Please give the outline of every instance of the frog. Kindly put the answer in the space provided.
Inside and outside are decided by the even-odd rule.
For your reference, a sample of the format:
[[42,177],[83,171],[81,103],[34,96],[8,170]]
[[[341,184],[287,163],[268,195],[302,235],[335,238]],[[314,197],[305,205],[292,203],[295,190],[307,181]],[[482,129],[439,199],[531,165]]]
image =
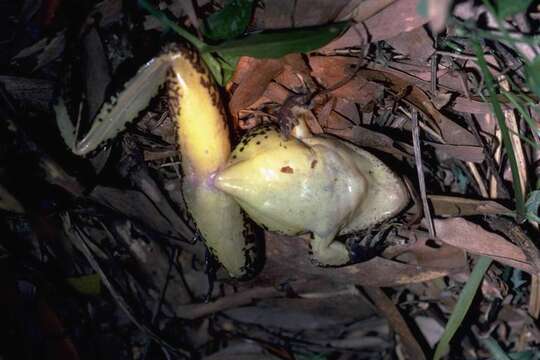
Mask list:
[[176,127],[177,148],[181,159],[182,181],[182,191],[188,212],[207,247],[232,278],[249,279],[258,271],[259,267],[261,232],[245,215],[238,203],[232,197],[216,188],[211,181],[216,172],[224,167],[231,152],[231,138],[226,115],[217,89],[208,70],[201,60],[198,52],[186,46],[172,44],[166,46],[160,54],[143,65],[132,79],[102,105],[86,135],[77,140],[77,132],[68,114],[63,98],[59,98],[54,106],[57,122],[61,135],[72,152],[79,156],[86,156],[114,138],[136,119],[138,114],[149,106],[151,100],[164,88],[167,93],[170,115]]
[[394,216],[406,207],[409,201],[409,195],[401,178],[373,154],[346,141],[330,135],[312,133],[306,123],[312,114],[305,106],[294,106],[291,110],[295,119],[290,136],[285,136],[277,125],[265,124],[249,131],[235,148],[225,166],[214,175],[214,186],[234,198],[253,220],[266,230],[286,235],[310,234],[310,251],[314,263],[323,266],[342,266],[355,261],[355,254],[343,242],[336,240],[337,236],[359,232]]

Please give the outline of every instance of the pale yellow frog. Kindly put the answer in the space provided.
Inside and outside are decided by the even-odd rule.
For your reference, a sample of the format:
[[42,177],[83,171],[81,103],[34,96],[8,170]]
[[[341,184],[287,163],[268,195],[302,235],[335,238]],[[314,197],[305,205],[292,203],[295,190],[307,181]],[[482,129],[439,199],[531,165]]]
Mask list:
[[310,243],[314,258],[321,265],[337,266],[347,264],[351,259],[349,252],[344,244],[334,240],[336,235],[359,231],[395,215],[407,205],[409,198],[403,183],[398,176],[372,154],[349,143],[330,136],[312,135],[303,119],[307,111],[298,106],[295,110],[298,122],[289,140],[282,137],[276,127],[268,125],[252,129],[236,147],[223,170],[215,175],[214,186],[233,197],[255,222],[269,230],[289,235],[297,235],[310,232],[314,235]]

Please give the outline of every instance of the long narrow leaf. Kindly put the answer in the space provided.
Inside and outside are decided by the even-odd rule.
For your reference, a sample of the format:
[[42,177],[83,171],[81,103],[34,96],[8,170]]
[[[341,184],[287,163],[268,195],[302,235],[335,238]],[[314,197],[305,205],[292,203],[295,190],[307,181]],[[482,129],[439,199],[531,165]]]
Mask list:
[[349,22],[342,22],[329,25],[304,28],[262,32],[250,34],[243,38],[235,40],[228,41],[216,46],[208,46],[204,51],[218,52],[227,56],[249,56],[259,58],[278,58],[290,53],[303,52],[303,53],[315,50],[325,45],[339,35],[349,26]]
[[454,309],[449,319],[442,336],[436,348],[433,360],[437,360],[444,356],[448,352],[450,342],[453,337],[460,326],[468,311],[485,273],[491,264],[493,259],[483,256],[478,259],[478,260],[468,280],[461,293]]
[[472,44],[478,60],[478,64],[486,82],[486,87],[490,96],[490,101],[502,135],[503,144],[507,154],[512,174],[513,182],[513,186],[516,204],[516,210],[518,223],[525,220],[525,205],[524,196],[520,184],[520,177],[516,158],[511,141],[510,133],[506,124],[505,118],[495,92],[495,83],[491,73],[488,68],[487,63],[484,57],[482,49],[478,41],[476,40]]

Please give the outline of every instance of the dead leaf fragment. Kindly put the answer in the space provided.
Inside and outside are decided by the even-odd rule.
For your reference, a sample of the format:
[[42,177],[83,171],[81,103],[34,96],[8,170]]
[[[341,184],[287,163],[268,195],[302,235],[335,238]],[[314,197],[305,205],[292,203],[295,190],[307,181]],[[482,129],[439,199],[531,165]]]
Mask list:
[[361,47],[368,43],[371,43],[392,38],[404,32],[407,32],[420,27],[428,22],[429,18],[421,16],[417,11],[417,7],[420,0],[398,0],[385,7],[389,1],[379,2],[381,4],[373,4],[374,8],[370,9],[366,6],[365,15],[358,15],[360,18],[371,13],[376,13],[364,21],[353,26],[347,30],[343,36],[333,41],[320,50],[324,53],[328,53],[340,49],[351,47]]
[[280,73],[283,71],[283,64],[281,60],[273,59],[256,59],[256,60],[240,63],[250,68],[239,70],[242,72],[241,81],[233,94],[229,105],[232,113],[237,114],[239,110],[249,107],[251,105],[262,96],[270,82]]
[[401,33],[394,37],[386,40],[390,45],[400,53],[406,55],[411,59],[420,63],[425,62],[429,59],[434,52],[433,41],[426,31],[423,27],[419,27],[410,31]]
[[485,230],[480,226],[461,218],[453,218],[445,220],[437,219],[434,222],[437,238],[447,244],[461,248],[474,254],[489,256],[502,263],[528,272],[534,274],[538,272],[529,262],[524,252],[517,246],[495,233]]
[[337,97],[346,99],[364,106],[377,99],[382,95],[382,86],[373,82],[368,81],[360,75],[356,74],[359,60],[353,58],[336,56],[330,57],[318,56],[314,56],[309,59],[312,70],[312,74],[322,84],[327,88],[332,88],[344,81],[350,79],[341,86],[331,92],[331,94]]
[[478,200],[455,196],[433,195],[428,195],[428,198],[436,216],[450,216],[454,217],[461,216],[486,215],[511,215],[513,211],[496,202],[491,200]]

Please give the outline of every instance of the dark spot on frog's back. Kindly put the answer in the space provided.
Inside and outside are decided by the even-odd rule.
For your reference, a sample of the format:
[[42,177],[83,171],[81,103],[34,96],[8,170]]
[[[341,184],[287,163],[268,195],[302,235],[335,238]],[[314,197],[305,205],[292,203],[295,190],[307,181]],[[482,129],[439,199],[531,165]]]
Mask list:
[[294,173],[294,169],[289,166],[285,166],[283,167],[279,170],[283,173],[289,174],[293,174]]
[[316,166],[318,162],[317,160],[313,160],[311,163],[311,169],[314,169]]

